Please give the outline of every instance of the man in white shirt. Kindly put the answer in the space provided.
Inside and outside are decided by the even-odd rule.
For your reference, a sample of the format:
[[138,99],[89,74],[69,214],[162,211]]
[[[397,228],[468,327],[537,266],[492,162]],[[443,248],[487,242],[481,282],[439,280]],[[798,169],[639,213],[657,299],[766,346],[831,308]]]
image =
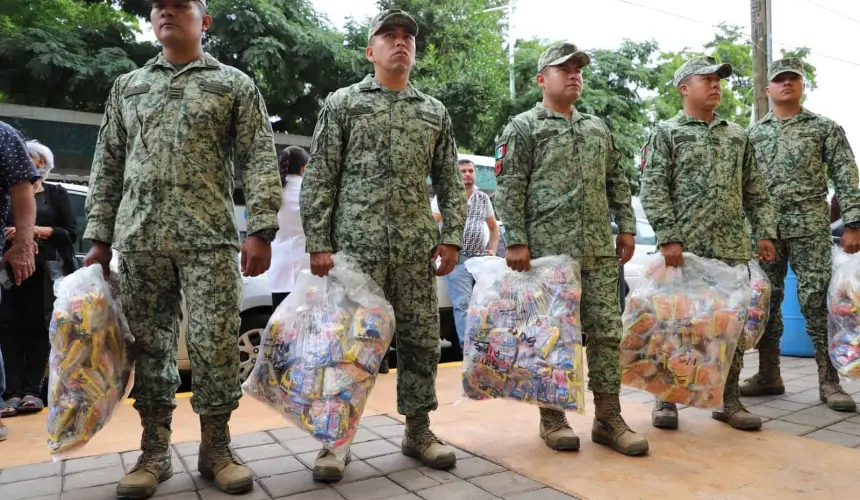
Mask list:
[[[467,214],[459,260],[453,271],[445,277],[447,287],[454,311],[455,324],[461,349],[464,346],[468,310],[475,278],[466,269],[465,263],[469,258],[488,256],[495,256],[499,241],[499,229],[495,216],[490,197],[475,187],[475,166],[470,160],[460,159],[458,163],[465,187],[468,200]],[[439,223],[443,222],[435,196],[431,202],[433,217]]]

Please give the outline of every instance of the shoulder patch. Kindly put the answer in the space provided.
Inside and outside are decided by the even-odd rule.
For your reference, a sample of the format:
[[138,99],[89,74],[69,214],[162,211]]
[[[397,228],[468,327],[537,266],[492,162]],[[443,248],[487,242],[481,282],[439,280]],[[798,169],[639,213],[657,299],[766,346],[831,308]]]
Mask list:
[[647,149],[647,144],[641,148],[641,151],[640,172],[644,172],[646,163]]
[[498,144],[496,148],[495,157],[495,175],[498,176],[502,173],[503,165],[504,161],[503,161],[506,156],[507,150],[507,145],[506,141],[505,141]]

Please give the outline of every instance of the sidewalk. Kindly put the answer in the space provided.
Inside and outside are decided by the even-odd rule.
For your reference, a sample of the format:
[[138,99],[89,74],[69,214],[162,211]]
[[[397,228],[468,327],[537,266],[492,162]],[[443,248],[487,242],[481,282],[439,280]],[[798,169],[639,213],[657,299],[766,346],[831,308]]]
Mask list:
[[[652,449],[647,457],[627,458],[590,442],[592,411],[590,393],[586,416],[570,415],[571,424],[583,440],[579,453],[559,453],[546,448],[537,435],[537,407],[509,401],[459,402],[459,366],[440,367],[438,383],[440,409],[431,415],[436,433],[458,448],[459,466],[446,473],[430,470],[398,453],[403,418],[395,413],[394,374],[380,377],[368,404],[345,480],[332,487],[313,483],[309,469],[319,445],[285,423],[276,413],[246,397],[231,421],[234,448],[259,479],[252,494],[238,497],[253,500],[289,498],[299,500],[418,500],[479,500],[497,498],[513,500],[695,498],[699,499],[812,498],[856,498],[856,464],[860,457],[860,450],[848,448],[860,445],[860,416],[832,412],[818,403],[813,360],[785,358],[783,364],[788,386],[784,396],[747,402],[751,409],[769,419],[763,432],[741,433],[711,419],[709,412],[692,408],[682,409],[680,431],[655,430],[650,424],[651,401],[647,394],[626,390],[623,399],[625,417],[631,427],[649,437]],[[51,463],[44,442],[45,415],[4,420],[10,428],[10,440],[0,445],[0,500],[38,499],[89,499],[114,498],[114,486],[136,457],[140,427],[134,410],[126,403],[104,430],[78,454],[91,457]],[[180,500],[225,498],[196,473],[196,454],[199,426],[186,398],[182,398],[174,418],[173,452],[176,475],[158,489],[162,499]],[[745,358],[750,373],[758,356],[752,353]],[[852,384],[848,391],[860,394],[860,384]]]

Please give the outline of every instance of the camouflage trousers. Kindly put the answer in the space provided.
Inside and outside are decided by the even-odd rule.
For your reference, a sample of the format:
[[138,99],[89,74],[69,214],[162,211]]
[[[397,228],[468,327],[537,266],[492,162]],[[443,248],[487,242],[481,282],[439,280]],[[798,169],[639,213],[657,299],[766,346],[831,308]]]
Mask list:
[[397,412],[408,417],[425,415],[438,408],[435,383],[441,353],[438,306],[434,269],[426,259],[415,263],[395,264],[386,262],[360,263],[361,269],[383,288],[386,297],[395,311],[396,328],[395,335],[397,358]]
[[618,289],[620,268],[613,261],[612,264],[582,270],[582,284],[581,319],[584,332],[587,336],[586,354],[588,367],[589,389],[593,392],[616,394],[620,392],[621,377],[620,362],[620,343],[622,336],[621,308],[619,302]]
[[134,391],[138,412],[164,406],[176,408],[175,394],[181,384],[177,364],[177,351],[182,294],[185,298],[188,314],[186,340],[193,377],[192,409],[200,415],[219,415],[231,412],[238,407],[241,392],[238,374],[238,356],[237,341],[242,284],[237,254],[233,247],[221,247],[204,251],[142,252],[122,253],[120,261],[120,273],[124,311],[137,345]]
[[807,330],[816,349],[827,350],[827,293],[831,277],[831,263],[832,239],[829,233],[824,232],[816,235],[798,238],[779,239],[776,243],[777,256],[774,264],[761,264],[773,286],[768,323],[762,341],[769,341],[773,345],[779,345],[783,330],[783,321],[781,307],[785,292],[785,279],[789,261],[797,277],[798,297],[801,311],[806,320]]

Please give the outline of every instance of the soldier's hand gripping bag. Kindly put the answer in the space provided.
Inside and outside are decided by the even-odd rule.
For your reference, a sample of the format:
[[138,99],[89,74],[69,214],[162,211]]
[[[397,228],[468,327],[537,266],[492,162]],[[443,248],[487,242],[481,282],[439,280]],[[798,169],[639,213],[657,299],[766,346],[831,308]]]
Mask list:
[[624,334],[621,345],[622,384],[647,391],[665,401],[703,408],[722,405],[723,392],[733,355],[740,339],[751,298],[749,271],[746,265],[732,267],[722,262],[685,253],[683,267],[668,267],[660,254],[647,264],[645,278],[628,296],[623,316]]
[[832,276],[828,294],[828,334],[829,352],[832,363],[842,379],[847,381],[860,379],[860,254],[849,255],[839,248],[834,248]]
[[769,313],[771,294],[772,296],[772,286],[766,274],[756,259],[749,261],[751,292],[751,299],[744,328],[745,349],[749,349],[757,346],[764,334],[767,324]]
[[327,277],[318,278],[305,269],[299,274],[294,291],[274,311],[261,338],[261,353],[250,376],[243,385],[244,392],[279,412],[283,417],[316,438],[329,450],[335,451],[351,444],[369,395],[374,385],[380,364],[392,341],[395,327],[394,311],[380,287],[347,256],[337,253],[333,258],[335,265]]
[[581,286],[580,265],[569,256],[554,256],[533,260],[531,271],[520,273],[508,268],[505,259],[497,257],[471,258],[465,265],[476,281],[468,312],[468,323],[464,346],[462,380],[465,397],[475,400],[507,398],[545,407],[584,413],[584,382],[582,337],[580,317]]
[[48,404],[48,449],[56,460],[68,452],[85,445],[110,419],[119,403],[126,398],[133,385],[133,372],[134,364],[132,352],[134,340],[123,313],[120,299],[118,278],[114,273],[110,279],[105,279],[101,265],[92,265],[80,269],[56,282],[54,288],[56,298],[49,329],[50,344]]

